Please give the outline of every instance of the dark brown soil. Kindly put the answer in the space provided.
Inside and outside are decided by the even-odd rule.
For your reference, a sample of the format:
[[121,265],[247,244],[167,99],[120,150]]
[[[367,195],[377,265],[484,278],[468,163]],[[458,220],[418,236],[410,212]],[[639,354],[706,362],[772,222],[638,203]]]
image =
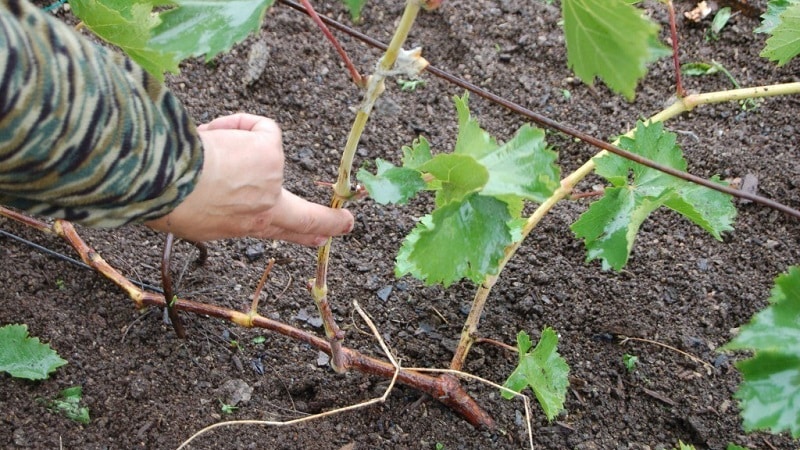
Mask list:
[[[715,351],[766,302],[773,278],[800,259],[800,221],[755,204],[740,204],[736,229],[719,242],[671,212],[658,212],[644,224],[628,267],[620,273],[602,272],[597,263],[585,264],[583,246],[567,228],[588,205],[582,201],[559,204],[521,248],[493,292],[480,329],[482,336],[510,343],[521,329],[537,337],[546,325],[560,333],[560,351],[572,368],[566,412],[550,424],[537,409],[532,420],[536,449],[672,449],[681,440],[698,448],[723,449],[730,442],[756,449],[798,447],[789,437],[743,432],[733,392],[741,379],[732,364],[736,357]],[[289,419],[356,403],[382,394],[388,381],[353,372],[339,376],[318,361],[318,352],[278,335],[237,327],[219,320],[183,314],[190,338],[178,340],[158,310],[137,311],[123,292],[100,276],[0,236],[0,324],[23,323],[70,362],[46,381],[34,383],[3,376],[0,386],[0,448],[173,449],[202,427],[226,419]],[[598,85],[592,88],[576,82],[567,68],[558,8],[539,1],[448,0],[439,11],[421,16],[407,46],[423,45],[426,57],[436,66],[602,139],[613,137],[663,108],[675,88],[670,60],[659,61],[641,85],[635,102],[629,103]],[[316,182],[332,181],[359,96],[332,50],[306,17],[280,4],[271,9],[260,37],[269,45],[269,66],[253,85],[244,83],[251,40],[209,64],[193,61],[168,82],[199,122],[240,110],[273,117],[283,126],[289,188],[324,203],[329,193]],[[427,206],[423,200],[405,208],[381,207],[366,199],[351,206],[358,223],[351,235],[334,243],[330,286],[335,313],[347,335],[346,345],[381,358],[381,352],[350,305],[356,299],[373,317],[382,334],[404,366],[447,367],[476,286],[466,281],[446,290],[393,276],[392,261],[401,241]],[[522,403],[502,400],[497,391],[469,381],[467,390],[497,419],[497,430],[476,430],[446,408],[406,387],[396,387],[386,403],[292,427],[240,426],[215,430],[194,442],[191,448],[360,449],[386,448],[469,449],[525,447]],[[798,98],[768,99],[749,112],[733,103],[704,107],[668,123],[684,147],[691,171],[702,176],[758,177],[760,193],[800,209],[800,173],[797,120]],[[244,310],[269,256],[278,259],[261,313],[317,333],[314,305],[304,287],[314,270],[315,251],[289,244],[245,239],[211,243],[209,264],[195,269],[193,246],[179,243],[174,264],[179,296]],[[356,166],[380,156],[397,162],[400,148],[422,132],[438,151],[450,151],[457,125],[451,98],[462,90],[426,75],[427,85],[412,93],[389,87],[370,122]],[[683,61],[718,60],[745,86],[798,81],[798,60],[780,69],[757,56],[765,39],[752,33],[758,21],[736,15],[715,42],[703,39],[708,22],[696,26],[680,19]],[[108,231],[80,229],[86,240],[127,277],[157,285],[163,237],[140,226]],[[517,355],[483,344],[471,351],[466,370],[501,383],[514,367]],[[83,426],[52,412],[39,401],[77,384],[81,386],[93,420]],[[471,109],[483,126],[503,140],[509,138],[524,119],[472,95]],[[357,29],[386,42],[404,2],[373,1]],[[596,152],[559,134],[548,135],[567,174]],[[238,379],[253,388],[252,399],[227,416],[221,413],[222,385]],[[64,254],[75,255],[62,241],[0,218],[1,228]],[[347,37],[340,38],[360,69],[369,72],[380,53]],[[720,75],[686,80],[690,91],[730,89],[730,81]],[[612,337],[619,334],[652,340],[687,352],[714,366],[713,370],[662,346],[636,341],[622,345]],[[320,12],[347,21],[338,1],[314,2]],[[623,354],[637,355],[639,363],[631,373],[623,366]],[[654,19],[666,24],[664,9],[649,3]],[[264,255],[251,260],[245,254],[264,244]],[[388,300],[380,299],[377,292],[392,286]],[[679,12],[693,8],[693,2],[678,2]],[[585,191],[598,182],[594,178],[579,185]]]

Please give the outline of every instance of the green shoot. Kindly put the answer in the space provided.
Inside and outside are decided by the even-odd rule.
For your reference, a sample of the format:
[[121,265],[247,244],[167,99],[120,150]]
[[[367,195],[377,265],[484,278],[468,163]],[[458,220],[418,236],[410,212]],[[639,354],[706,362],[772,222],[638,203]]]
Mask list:
[[90,421],[89,407],[81,405],[82,395],[82,386],[77,386],[65,389],[59,393],[59,397],[49,402],[48,407],[53,410],[76,422],[84,424],[88,424]]
[[706,30],[705,39],[707,41],[715,41],[719,39],[719,35],[723,28],[727,24],[731,17],[731,7],[724,7],[719,9],[712,21],[710,28]]
[[426,81],[422,79],[410,80],[402,79],[398,79],[397,82],[400,87],[401,91],[407,92],[408,91],[415,91],[417,88],[422,87],[426,84]]
[[265,336],[256,336],[250,341],[254,344],[257,345],[262,344],[267,341]]
[[238,407],[233,405],[227,404],[219,400],[221,412],[224,415],[229,415],[235,412],[238,408]]
[[639,360],[638,356],[628,354],[624,354],[622,358],[623,364],[628,371],[631,372],[635,371]]
[[7,372],[13,377],[34,380],[44,380],[59,367],[68,364],[47,344],[41,343],[38,338],[28,336],[27,325],[13,324],[0,327],[0,340],[3,344],[0,348],[0,372]]
[[65,282],[63,279],[59,278],[60,279],[56,279],[55,283],[58,290],[63,290],[66,288],[65,283]]

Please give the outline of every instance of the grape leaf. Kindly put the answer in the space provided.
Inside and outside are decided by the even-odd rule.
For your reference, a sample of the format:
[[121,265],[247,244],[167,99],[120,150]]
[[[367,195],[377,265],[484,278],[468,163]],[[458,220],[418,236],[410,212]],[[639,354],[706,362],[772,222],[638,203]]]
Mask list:
[[794,438],[800,437],[800,266],[794,266],[777,278],[769,299],[770,306],[755,315],[749,323],[741,328],[739,334],[721,350],[751,350],[755,355],[736,364],[743,377],[743,381],[735,395],[740,401],[746,431],[767,429],[775,433],[788,430]]
[[[177,54],[160,49],[150,47],[148,43],[153,29],[161,23],[159,16],[153,13],[154,1],[106,0],[72,0],[70,4],[73,12],[84,24],[88,29],[107,42],[118,47],[134,61],[155,77],[163,81],[164,72],[178,73],[178,64],[181,59]],[[157,1],[157,5],[164,2]]]
[[[548,420],[553,420],[563,409],[569,382],[568,378],[569,368],[566,362],[557,351],[558,337],[554,330],[548,327],[543,330],[540,340],[534,349],[530,351],[532,344],[529,336],[523,331],[519,332],[517,336],[519,355],[519,364],[512,373],[504,384],[505,387],[519,393],[530,385]],[[502,396],[507,399],[513,398],[512,394],[502,391]]]
[[456,97],[455,101],[459,120],[459,131],[454,154],[471,155],[489,171],[489,179],[481,193],[485,195],[496,196],[515,195],[525,199],[541,202],[545,201],[559,185],[560,171],[556,163],[557,153],[547,148],[544,131],[526,124],[521,127],[509,142],[499,145],[494,138],[481,128],[477,121],[471,117],[468,107],[469,96],[467,92],[462,98]]
[[780,14],[784,12],[790,5],[800,4],[800,0],[770,0],[767,5],[767,11],[761,16],[762,22],[760,26],[753,31],[756,33],[771,33],[781,23]]
[[67,364],[48,344],[41,343],[38,338],[28,336],[27,325],[14,324],[0,327],[0,372],[5,371],[13,377],[35,380],[40,380],[48,378],[50,373],[54,372],[57,368]]
[[401,167],[396,167],[389,162],[379,158],[376,160],[377,170],[376,176],[362,168],[358,172],[357,177],[362,182],[372,198],[377,202],[381,204],[395,203],[400,204],[404,204],[421,190],[425,188],[426,184],[423,180],[421,175],[418,171]]
[[413,142],[411,147],[405,146],[402,148],[403,154],[403,166],[410,169],[417,169],[432,158],[429,142],[422,136],[421,136]]
[[[571,227],[578,238],[583,238],[587,249],[587,261],[601,258],[604,269],[613,268],[620,271],[627,262],[640,226],[651,213],[661,206],[666,206],[698,224],[717,239],[721,239],[721,233],[732,229],[731,224],[737,213],[729,196],[685,181],[614,155],[607,155],[595,159],[597,173],[608,180],[614,186],[607,189],[603,198],[593,203],[590,207]],[[620,147],[666,166],[685,171],[687,166],[673,133],[665,132],[661,123],[647,125],[638,122],[634,139],[623,137],[620,141]]]
[[562,10],[569,66],[582,81],[591,85],[596,77],[600,77],[614,92],[622,94],[629,100],[633,100],[637,83],[647,72],[646,64],[664,54],[664,46],[657,41],[659,26],[646,17],[642,11],[631,5],[617,0],[562,0]]
[[436,197],[436,206],[442,206],[452,201],[460,201],[468,194],[479,191],[485,186],[489,178],[489,173],[487,169],[470,156],[452,153],[454,154],[439,154],[418,168],[421,171],[433,175],[438,182],[439,188]]
[[495,198],[472,193],[460,201],[453,201],[437,209],[423,218],[405,240],[398,254],[395,270],[397,278],[409,273],[428,284],[441,283],[446,287],[462,278],[466,277],[477,283],[482,282],[486,275],[497,271],[497,267],[504,254],[504,249],[513,242],[509,223],[512,218],[509,213],[507,204]]
[[794,438],[800,437],[800,267],[795,266],[777,278],[770,299],[770,306],[756,315],[749,324],[742,327],[737,337],[722,348],[726,350],[751,350],[755,352],[754,356],[736,364],[742,373],[744,381],[735,395],[741,403],[745,429],[750,430],[768,429],[776,433],[789,430]]
[[367,0],[342,0],[343,3],[347,8],[350,13],[352,21],[356,21],[360,19],[362,9],[367,2]]
[[771,37],[767,39],[766,46],[759,56],[761,56],[777,62],[778,66],[782,66],[800,53],[800,2],[787,6],[785,10],[778,15],[778,22],[771,30]]
[[206,62],[220,53],[228,50],[235,44],[242,41],[252,32],[259,30],[267,9],[273,4],[275,0],[173,0],[175,7],[160,13],[161,22],[154,30],[148,45],[163,52],[176,54],[181,60],[189,57],[205,55]]

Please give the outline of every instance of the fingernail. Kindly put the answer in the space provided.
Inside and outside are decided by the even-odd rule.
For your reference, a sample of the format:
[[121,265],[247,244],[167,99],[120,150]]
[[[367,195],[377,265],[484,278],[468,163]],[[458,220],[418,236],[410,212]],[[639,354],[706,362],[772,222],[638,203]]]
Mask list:
[[351,232],[354,228],[354,221],[352,222],[350,222],[346,227],[344,231],[344,234],[347,234]]

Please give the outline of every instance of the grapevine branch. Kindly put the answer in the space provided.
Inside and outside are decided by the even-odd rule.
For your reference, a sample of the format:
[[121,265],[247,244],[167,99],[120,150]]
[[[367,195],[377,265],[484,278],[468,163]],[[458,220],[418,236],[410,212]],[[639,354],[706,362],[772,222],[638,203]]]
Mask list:
[[[795,218],[800,218],[800,211],[770,199],[754,194],[714,183],[703,178],[662,165],[624,150],[618,147],[528,109],[434,66],[429,64],[425,70],[436,76],[525,117],[538,125],[567,134],[591,145],[643,165],[687,181],[740,198],[746,199],[780,211]],[[748,98],[759,98],[800,93],[800,82],[782,84],[691,95],[678,100],[664,112],[675,109],[681,112],[689,111],[698,105],[738,100]],[[385,44],[330,18],[320,16],[323,21],[333,28],[348,34],[375,48],[386,49]],[[290,0],[278,0],[282,3],[298,11],[304,11],[301,6]]]
[[[338,178],[333,187],[331,208],[341,208],[354,194],[351,190],[351,175],[353,162],[358,144],[376,100],[385,88],[384,80],[386,76],[397,71],[421,71],[428,64],[419,55],[418,51],[405,52],[402,47],[420,10],[424,6],[422,0],[411,0],[406,3],[405,10],[397,26],[392,40],[378,64],[375,73],[367,79],[364,98],[357,112],[343,151],[338,171]],[[326,336],[331,345],[331,367],[339,373],[346,371],[344,357],[341,347],[344,334],[335,322],[328,299],[327,275],[331,249],[332,237],[318,250],[316,277],[310,283],[310,291],[323,321]]]
[[[56,220],[53,226],[0,206],[0,215],[33,227],[49,234],[55,234],[68,242],[86,264],[124,290],[133,301],[137,309],[149,306],[163,308],[168,304],[163,294],[144,291],[137,286],[109,264],[82,239],[70,222],[62,220]],[[455,377],[449,376],[433,377],[413,370],[403,369],[396,375],[398,382],[423,392],[447,406],[474,426],[491,428],[495,426],[494,420],[475,401],[463,388]],[[331,345],[329,341],[284,323],[254,313],[248,308],[247,313],[217,306],[174,297],[173,306],[175,310],[222,319],[246,328],[255,327],[265,329],[304,343],[318,350],[331,354]],[[394,376],[396,369],[393,364],[366,356],[353,349],[341,347],[342,356],[341,361],[345,370],[353,369],[366,374],[390,378]]]

